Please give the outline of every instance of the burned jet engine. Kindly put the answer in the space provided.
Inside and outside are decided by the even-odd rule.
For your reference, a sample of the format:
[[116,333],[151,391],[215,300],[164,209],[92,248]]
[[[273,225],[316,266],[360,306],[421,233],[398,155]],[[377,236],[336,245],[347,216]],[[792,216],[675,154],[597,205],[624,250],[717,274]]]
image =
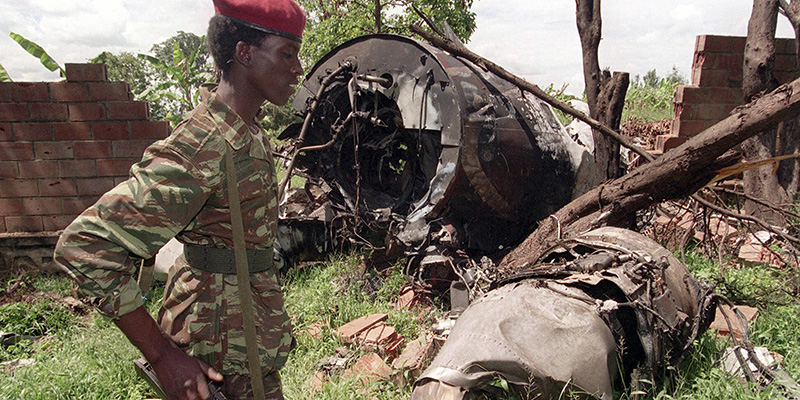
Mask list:
[[389,232],[409,248],[417,248],[427,240],[429,234],[445,226],[452,230],[453,247],[491,253],[520,241],[541,220],[593,185],[593,161],[585,149],[570,139],[548,105],[476,66],[429,45],[402,36],[374,35],[349,40],[326,55],[312,68],[292,105],[303,114],[314,110],[305,133],[298,124],[284,131],[282,138],[303,137],[294,144],[301,152],[295,164],[301,175],[323,189],[332,209],[329,220],[341,217],[357,218],[367,232]]
[[651,378],[680,362],[690,345],[708,326],[714,311],[709,289],[696,281],[685,267],[671,253],[654,241],[638,233],[618,228],[605,227],[579,235],[552,249],[530,267],[515,271],[496,281],[496,287],[468,306],[458,318],[447,340],[428,368],[417,381],[411,399],[442,399],[453,400],[492,397],[491,381],[501,378],[508,382],[517,398],[564,398],[565,392],[580,398],[611,399],[615,384],[630,383],[632,375]]

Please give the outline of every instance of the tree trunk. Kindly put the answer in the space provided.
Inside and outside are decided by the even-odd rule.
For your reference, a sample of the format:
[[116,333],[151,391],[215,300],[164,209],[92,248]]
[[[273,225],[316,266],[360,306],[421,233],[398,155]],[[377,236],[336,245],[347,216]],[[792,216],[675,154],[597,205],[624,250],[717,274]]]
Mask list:
[[[743,70],[743,93],[745,102],[749,101],[763,92],[772,90],[779,82],[772,76],[775,47],[775,37],[779,4],[779,0],[755,0],[748,28],[748,36],[745,48]],[[787,192],[781,185],[773,166],[765,166],[744,172],[744,189],[747,194],[778,206],[788,202]],[[786,127],[796,127],[795,123],[783,124],[763,132],[749,139],[742,144],[742,150],[746,158],[751,161],[767,159],[780,154],[780,137],[786,136]],[[782,215],[761,204],[748,200],[744,204],[748,214],[771,222],[776,225],[784,225],[785,221]]]
[[[614,72],[613,76],[607,71],[603,71],[601,75],[601,89],[597,98],[597,107],[602,113],[599,118],[600,122],[613,129],[619,131],[625,102],[625,97],[629,83],[629,74],[625,72]],[[603,139],[599,142],[595,136],[595,152],[598,168],[605,168],[604,175],[605,179],[621,177],[624,173],[620,157],[620,143],[598,131],[593,131],[593,136],[600,135]],[[598,154],[602,155],[601,159],[597,159]]]
[[[590,111],[590,116],[613,129],[618,129],[629,79],[616,76],[612,79],[608,72],[601,72],[599,64],[598,51],[602,31],[601,4],[600,0],[576,0],[576,17],[583,55],[583,66],[586,96]],[[594,153],[601,180],[618,177],[622,175],[619,150],[619,143],[598,131],[593,129]]]
[[700,133],[679,147],[640,167],[625,176],[603,184],[576,199],[540,223],[539,227],[501,261],[499,267],[507,271],[522,267],[534,261],[548,249],[564,238],[599,225],[619,226],[620,221],[625,221],[635,212],[662,201],[686,197],[704,186],[715,176],[718,169],[733,163],[735,157],[723,156],[727,151],[753,135],[800,113],[800,78],[736,110],[731,116]]
[[374,12],[373,14],[375,22],[375,32],[373,33],[381,33],[382,29],[381,18],[381,12],[382,6],[380,0],[374,0]]

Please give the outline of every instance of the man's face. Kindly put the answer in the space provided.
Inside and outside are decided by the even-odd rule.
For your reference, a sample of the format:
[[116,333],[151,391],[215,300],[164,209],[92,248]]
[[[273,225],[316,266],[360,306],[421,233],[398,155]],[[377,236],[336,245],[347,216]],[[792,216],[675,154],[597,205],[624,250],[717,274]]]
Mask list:
[[258,90],[265,99],[276,105],[285,105],[293,93],[298,82],[298,77],[304,73],[298,57],[300,43],[284,37],[275,35],[268,35],[259,46],[251,46],[251,52],[252,62],[249,77],[250,84]]

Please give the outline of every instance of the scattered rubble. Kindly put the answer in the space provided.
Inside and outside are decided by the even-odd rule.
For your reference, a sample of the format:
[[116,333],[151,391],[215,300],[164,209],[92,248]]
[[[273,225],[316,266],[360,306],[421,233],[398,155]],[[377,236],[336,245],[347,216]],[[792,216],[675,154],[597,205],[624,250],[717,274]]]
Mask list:
[[[720,337],[727,337],[732,336],[738,341],[742,340],[744,330],[739,321],[736,317],[731,307],[725,304],[717,305],[714,321],[709,325],[709,329],[716,330]],[[754,320],[758,315],[758,309],[753,307],[741,305],[737,305],[736,307],[744,316],[748,323]],[[725,318],[725,314],[729,317],[731,326],[729,326]]]

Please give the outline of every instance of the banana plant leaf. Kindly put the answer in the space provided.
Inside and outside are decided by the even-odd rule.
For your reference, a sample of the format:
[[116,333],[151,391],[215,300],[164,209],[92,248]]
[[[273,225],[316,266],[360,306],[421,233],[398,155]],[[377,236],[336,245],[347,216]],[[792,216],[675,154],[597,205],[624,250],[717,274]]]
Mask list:
[[18,34],[11,32],[9,36],[13,39],[24,49],[29,53],[40,60],[41,64],[51,71],[59,70],[61,76],[64,77],[65,73],[63,69],[42,47]]

